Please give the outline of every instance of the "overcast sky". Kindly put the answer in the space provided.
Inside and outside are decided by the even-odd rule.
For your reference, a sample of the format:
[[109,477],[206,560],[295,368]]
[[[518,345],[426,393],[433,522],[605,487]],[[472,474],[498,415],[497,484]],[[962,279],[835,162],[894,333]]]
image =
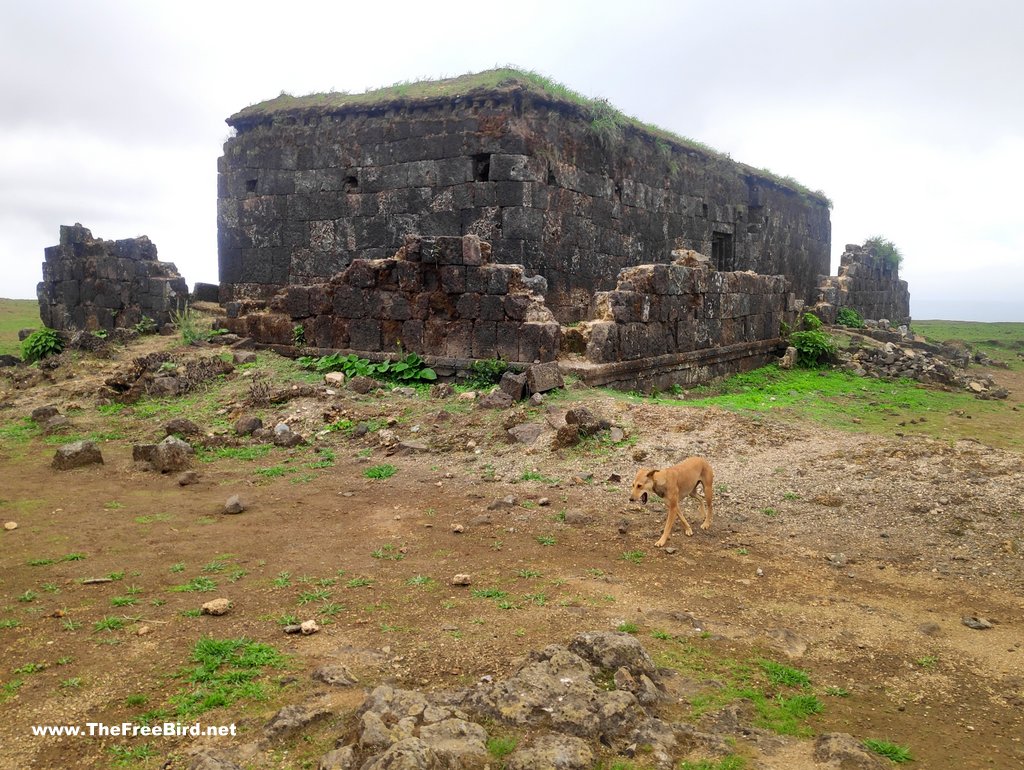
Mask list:
[[508,64],[539,71],[590,97],[604,97],[628,114],[706,143],[741,161],[795,178],[832,198],[833,273],[844,244],[880,234],[896,242],[906,258],[901,276],[910,281],[913,317],[1024,321],[1024,223],[1019,186],[1024,164],[1024,4],[1016,0],[785,0],[577,2],[303,2],[0,0],[0,297],[34,297],[45,246],[57,243],[59,225],[80,222],[106,240],[146,234],[189,281],[216,282],[216,162],[228,133],[224,119],[247,105],[279,95],[331,90],[361,91],[405,80],[451,76]]

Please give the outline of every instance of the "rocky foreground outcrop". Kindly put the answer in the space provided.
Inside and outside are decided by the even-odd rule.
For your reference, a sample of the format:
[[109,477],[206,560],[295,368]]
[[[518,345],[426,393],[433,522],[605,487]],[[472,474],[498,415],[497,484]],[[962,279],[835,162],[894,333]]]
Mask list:
[[[577,635],[567,646],[554,645],[530,654],[508,678],[496,680],[486,676],[471,689],[433,693],[402,689],[384,684],[374,687],[358,711],[354,729],[338,738],[335,748],[321,757],[318,770],[471,770],[502,767],[512,770],[590,770],[609,752],[626,759],[642,754],[644,767],[673,768],[685,757],[720,758],[735,753],[735,738],[742,737],[769,755],[787,744],[787,740],[742,723],[742,709],[731,709],[733,718],[712,720],[709,733],[663,716],[685,689],[677,673],[659,668],[635,636],[618,632],[588,632]],[[886,766],[850,736],[831,733],[806,746],[807,768],[873,770]],[[250,755],[330,714],[321,697],[301,706],[286,706],[268,722],[259,745],[251,745],[240,753]],[[189,770],[231,770],[240,767],[221,750],[198,751]],[[489,748],[488,740],[512,734],[529,736],[515,743],[515,749],[499,760]]]

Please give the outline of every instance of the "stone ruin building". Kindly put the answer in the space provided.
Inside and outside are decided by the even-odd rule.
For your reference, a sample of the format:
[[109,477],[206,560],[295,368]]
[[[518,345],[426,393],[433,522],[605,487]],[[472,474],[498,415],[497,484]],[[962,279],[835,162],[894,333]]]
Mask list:
[[156,245],[146,236],[112,241],[96,239],[88,229],[77,223],[73,226],[60,226],[60,244],[44,249],[45,261],[42,266],[43,279],[37,287],[41,319],[45,326],[59,330],[109,331],[133,326],[147,316],[158,326],[170,322],[172,310],[181,310],[189,296],[186,282],[178,273],[174,264],[158,261]]
[[835,323],[838,310],[846,306],[855,309],[864,319],[886,319],[895,325],[910,324],[910,305],[908,282],[899,279],[897,262],[879,255],[875,249],[867,245],[847,244],[841,258],[837,276],[819,276],[819,299],[812,309],[826,324]]
[[[195,300],[218,298],[226,311],[223,326],[290,354],[299,345],[381,358],[400,348],[422,354],[441,374],[465,371],[475,360],[498,357],[517,364],[554,360],[589,383],[647,389],[692,383],[763,365],[778,351],[782,323],[793,325],[805,305],[831,323],[841,307],[855,307],[862,315],[909,322],[909,295],[894,266],[863,247],[847,247],[838,276],[828,276],[830,240],[829,203],[825,196],[619,114],[605,103],[582,100],[528,73],[497,71],[429,84],[413,97],[393,88],[357,97],[335,94],[274,100],[245,109],[227,120],[237,133],[226,142],[218,176],[219,288],[197,283]],[[160,262],[148,237],[103,242],[79,225],[61,228],[60,244],[47,249],[39,295],[41,318],[50,328],[98,330],[132,326],[147,316],[162,326],[190,297],[173,264]]]

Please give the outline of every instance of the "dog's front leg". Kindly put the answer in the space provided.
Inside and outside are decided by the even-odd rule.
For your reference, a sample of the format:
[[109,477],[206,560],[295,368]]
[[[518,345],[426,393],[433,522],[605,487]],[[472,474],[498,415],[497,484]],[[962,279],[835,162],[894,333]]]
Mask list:
[[661,537],[656,543],[656,547],[663,547],[668,541],[672,531],[676,518],[679,518],[685,527],[686,536],[692,536],[693,532],[688,522],[680,511],[678,495],[673,495],[668,498],[668,515],[663,533]]

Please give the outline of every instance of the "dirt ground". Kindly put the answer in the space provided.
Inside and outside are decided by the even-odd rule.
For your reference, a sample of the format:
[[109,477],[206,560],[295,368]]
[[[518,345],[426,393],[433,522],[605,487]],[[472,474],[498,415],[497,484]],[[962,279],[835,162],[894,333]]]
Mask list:
[[[101,445],[105,464],[60,473],[49,466],[57,441],[41,436],[0,439],[0,518],[19,524],[0,538],[0,618],[18,622],[0,628],[0,764],[6,767],[109,767],[114,745],[139,745],[140,739],[32,737],[31,725],[130,721],[180,690],[191,647],[202,636],[249,637],[293,655],[269,701],[243,703],[202,715],[203,724],[238,723],[242,743],[253,738],[275,709],[316,692],[309,673],[322,663],[345,662],[367,687],[383,680],[424,689],[455,687],[509,672],[525,651],[567,641],[576,632],[632,624],[656,659],[666,644],[653,631],[688,639],[719,656],[764,655],[808,671],[817,693],[843,688],[809,724],[815,733],[839,731],[908,745],[919,768],[1024,768],[1024,467],[1018,454],[964,441],[859,434],[738,416],[721,410],[671,407],[585,390],[565,390],[513,419],[538,423],[578,402],[624,429],[627,438],[552,452],[550,432],[526,447],[509,443],[504,434],[509,415],[449,399],[342,391],[261,410],[266,423],[285,418],[312,443],[250,460],[228,457],[194,463],[200,482],[185,487],[132,461],[132,443],[160,439],[165,416],[141,416],[137,408],[102,415],[90,394],[118,360],[82,363],[72,378],[3,393],[0,423],[11,425],[45,402],[71,412],[75,433],[114,432]],[[716,474],[715,522],[708,533],[696,529],[688,539],[677,527],[668,551],[653,547],[663,524],[664,506],[629,504],[628,485],[639,464],[660,468],[693,453],[711,458]],[[332,746],[361,700],[362,690],[340,699],[340,715],[293,744],[267,747],[249,758],[253,767],[305,767]],[[330,419],[394,421],[391,430],[430,449],[388,454],[373,431],[357,438],[320,429]],[[245,373],[236,371],[215,394],[219,423],[201,426],[215,434],[244,411]],[[194,739],[155,739],[152,756],[126,766],[184,767]],[[328,621],[308,638],[283,635],[280,617]],[[183,615],[216,596],[231,599],[232,611],[223,617]],[[199,594],[169,590],[201,575],[216,581],[216,590]],[[220,513],[228,495],[240,494],[248,508],[238,516]],[[386,462],[398,469],[388,480],[365,478],[365,469]],[[94,630],[94,624],[109,615],[127,619],[120,631]],[[1024,393],[1020,371],[998,375],[1016,393]],[[508,592],[504,603],[472,593],[489,587]],[[111,607],[135,585],[137,605]],[[97,585],[79,581],[124,572],[123,579]],[[472,575],[469,588],[449,585],[457,572]],[[307,604],[299,595],[317,588],[330,594]],[[993,627],[976,631],[961,620],[985,618]],[[46,664],[40,671],[15,673],[30,663]]]

